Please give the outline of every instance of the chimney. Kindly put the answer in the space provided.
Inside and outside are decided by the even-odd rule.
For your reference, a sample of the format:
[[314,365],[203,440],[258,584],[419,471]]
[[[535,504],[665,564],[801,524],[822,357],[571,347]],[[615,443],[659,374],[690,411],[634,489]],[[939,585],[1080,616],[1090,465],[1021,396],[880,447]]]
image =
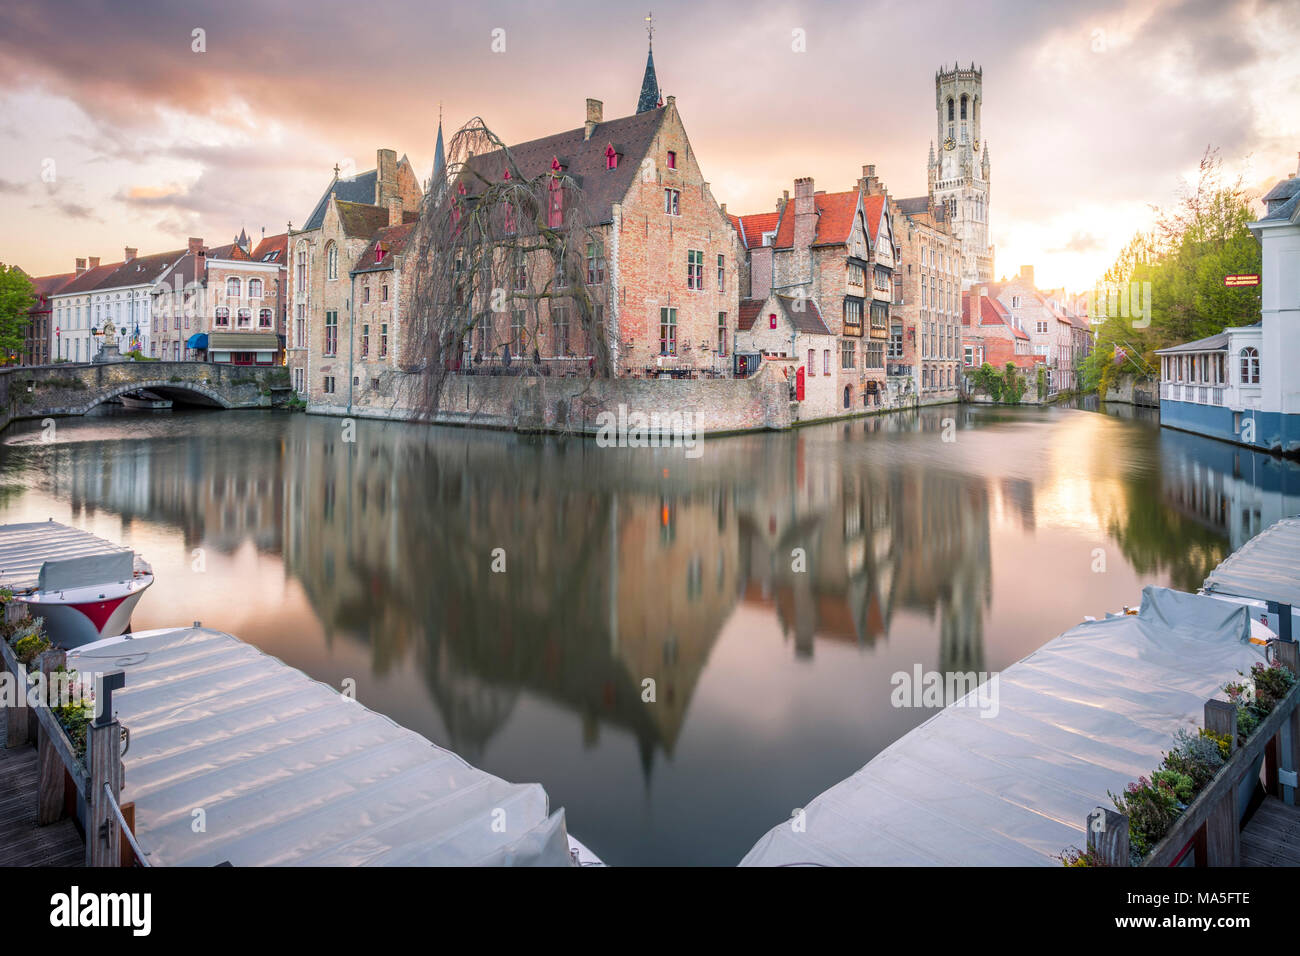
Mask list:
[[397,197],[390,197],[388,200],[388,226],[401,225],[403,218],[403,207],[402,200]]
[[75,273],[78,277],[84,274],[87,270],[87,259],[78,257],[75,261]]
[[376,156],[377,180],[376,187],[377,193],[375,205],[386,206],[389,198],[397,195],[397,159],[395,151],[390,149],[378,149]]
[[793,245],[797,249],[810,247],[815,236],[817,216],[816,209],[813,177],[803,177],[795,180],[794,211],[794,228]]
[[789,201],[789,193],[787,189],[786,191],[783,191],[782,196],[777,199],[776,204],[777,212],[782,213]]
[[591,98],[586,98],[586,110],[585,131],[584,140],[589,140],[596,126],[603,122],[603,105],[602,101]]
[[862,176],[859,182],[859,188],[862,193],[869,196],[880,194],[883,191],[876,173],[876,168],[874,164],[869,164],[862,167]]
[[720,209],[723,216],[727,216],[727,207],[726,203],[720,204]]
[[99,267],[100,263],[100,257],[89,257],[88,261],[89,265],[89,269],[93,270]]
[[1020,279],[1028,283],[1031,287],[1034,286],[1034,265],[1021,265],[1019,275]]
[[124,250],[124,263],[128,263],[136,258],[138,250],[137,248],[125,247]]
[[188,242],[188,253],[192,255],[198,255],[202,253],[203,247],[203,239],[200,237],[189,237]]

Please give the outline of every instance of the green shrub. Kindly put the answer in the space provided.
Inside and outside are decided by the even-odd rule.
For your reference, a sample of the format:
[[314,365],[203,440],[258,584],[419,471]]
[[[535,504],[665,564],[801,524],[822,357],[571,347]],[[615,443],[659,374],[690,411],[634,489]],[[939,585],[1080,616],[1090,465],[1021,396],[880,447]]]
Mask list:
[[51,647],[51,643],[40,632],[20,637],[13,645],[15,655],[22,664],[29,665],[42,653]]

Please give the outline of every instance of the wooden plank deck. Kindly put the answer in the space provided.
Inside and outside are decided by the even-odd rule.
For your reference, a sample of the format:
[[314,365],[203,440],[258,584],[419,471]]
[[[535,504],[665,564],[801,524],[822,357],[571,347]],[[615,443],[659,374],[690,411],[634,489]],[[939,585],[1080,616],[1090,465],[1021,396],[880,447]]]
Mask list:
[[0,718],[0,866],[83,866],[85,861],[85,847],[77,828],[70,818],[42,827],[37,825],[37,750],[27,746],[10,749],[5,748],[6,721]]
[[1300,866],[1300,807],[1289,806],[1274,796],[1268,796],[1255,812],[1241,833],[1241,862],[1243,866],[1258,866],[1273,867]]

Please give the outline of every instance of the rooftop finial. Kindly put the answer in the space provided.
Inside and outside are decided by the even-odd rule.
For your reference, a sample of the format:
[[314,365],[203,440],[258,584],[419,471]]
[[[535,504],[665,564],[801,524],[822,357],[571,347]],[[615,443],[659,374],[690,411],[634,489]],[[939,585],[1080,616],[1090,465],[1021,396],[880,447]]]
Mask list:
[[653,19],[653,13],[649,12],[645,18],[645,22],[647,23],[647,31],[649,39],[649,45],[651,49],[653,45],[653,34],[654,30]]
[[656,109],[661,105],[659,88],[653,58],[652,40],[653,36],[653,14],[648,14],[645,19],[650,40],[650,47],[648,51],[646,67],[636,112],[640,113]]

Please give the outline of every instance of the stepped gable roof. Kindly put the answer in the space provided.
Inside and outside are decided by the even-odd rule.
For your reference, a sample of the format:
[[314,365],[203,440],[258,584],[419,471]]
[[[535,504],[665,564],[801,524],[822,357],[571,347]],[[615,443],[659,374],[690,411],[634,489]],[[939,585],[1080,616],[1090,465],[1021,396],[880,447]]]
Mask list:
[[372,169],[346,180],[332,180],[311,213],[301,231],[307,231],[321,228],[331,192],[341,201],[374,205],[377,193],[377,170]]
[[[548,173],[557,159],[564,174],[573,178],[581,190],[583,210],[590,226],[612,222],[612,204],[622,201],[639,174],[642,160],[650,151],[666,108],[662,107],[598,124],[587,138],[585,126],[507,147],[521,174],[531,180]],[[505,159],[499,150],[472,158],[469,164],[477,175],[489,180],[499,179],[505,173]],[[476,175],[462,174],[468,196],[477,192]],[[611,145],[620,156],[615,168],[608,170],[605,153]]]
[[[403,252],[408,241],[414,230],[415,223],[404,223],[382,228],[377,231],[358,258],[350,274],[354,275],[384,271],[391,271],[394,267],[395,258]],[[376,262],[376,249],[382,246],[385,253],[381,261]]]

